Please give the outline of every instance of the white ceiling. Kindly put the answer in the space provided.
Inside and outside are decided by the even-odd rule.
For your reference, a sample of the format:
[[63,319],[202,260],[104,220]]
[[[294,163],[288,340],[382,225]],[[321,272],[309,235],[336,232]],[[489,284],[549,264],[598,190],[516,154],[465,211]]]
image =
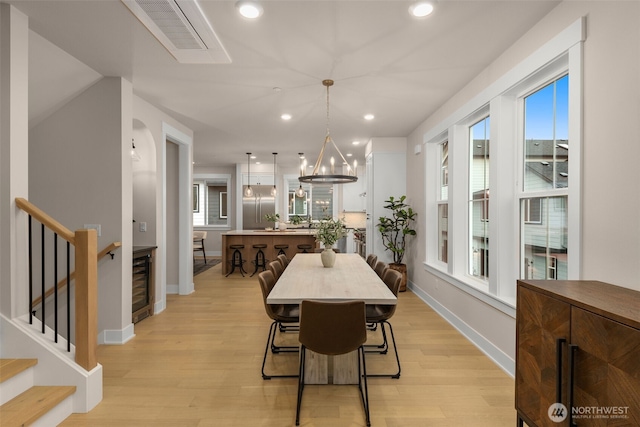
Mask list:
[[[429,18],[413,19],[407,12],[410,2],[397,0],[357,1],[263,1],[264,14],[257,22],[239,17],[233,1],[201,0],[200,5],[232,60],[232,64],[190,65],[178,63],[119,0],[44,0],[8,0],[30,17],[32,36],[30,43],[30,122],[32,126],[103,76],[122,76],[133,82],[134,92],[195,131],[194,156],[197,165],[225,165],[246,162],[246,152],[254,152],[264,162],[272,163],[272,152],[279,152],[278,164],[298,166],[297,153],[302,152],[315,161],[326,133],[326,92],[321,80],[329,78],[336,81],[330,92],[330,133],[345,155],[348,151],[363,162],[364,144],[371,137],[406,136],[559,3],[555,1],[497,0],[441,0]],[[287,112],[294,117],[288,122],[281,121],[280,114]],[[374,113],[375,120],[368,122],[363,119],[364,113]],[[355,139],[363,143],[357,148],[350,144]]]

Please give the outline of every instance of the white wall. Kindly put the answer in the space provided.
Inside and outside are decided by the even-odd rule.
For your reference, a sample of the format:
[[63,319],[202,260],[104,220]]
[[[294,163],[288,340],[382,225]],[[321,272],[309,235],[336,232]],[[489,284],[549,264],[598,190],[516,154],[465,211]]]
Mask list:
[[[583,219],[581,278],[608,282],[640,291],[640,223],[637,213],[640,209],[640,170],[637,165],[640,154],[640,146],[637,142],[640,129],[640,3],[617,1],[598,2],[586,1],[570,1],[559,5],[469,84],[421,124],[408,138],[407,163],[407,193],[418,213],[424,212],[425,202],[425,176],[423,154],[414,154],[413,147],[423,144],[423,135],[573,22],[587,15],[587,36],[584,45],[584,68],[583,195],[582,215]],[[426,227],[418,221],[417,234],[408,251],[409,280],[417,293],[427,300],[464,333],[487,351],[507,370],[512,372],[515,355],[515,319],[424,270],[426,239]]]
[[[133,131],[133,136],[135,143],[136,151],[140,156],[140,161],[132,161],[133,209],[133,217],[135,221],[132,225],[133,246],[156,246],[157,218],[156,212],[159,206],[156,196],[159,176],[156,169],[156,144],[150,131],[140,120],[134,120]],[[141,231],[140,227],[143,222],[146,226],[146,231]]]
[[131,233],[122,234],[122,222],[131,223],[131,187],[123,194],[123,149],[123,138],[131,142],[131,117],[122,117],[127,110],[126,105],[131,103],[132,88],[130,83],[120,78],[104,78],[98,82],[31,129],[29,151],[29,200],[71,230],[83,229],[85,224],[101,224],[101,234],[98,238],[98,251],[116,241],[122,242],[122,250],[117,252],[115,260],[105,257],[98,265],[98,301],[100,308],[98,322],[98,330],[122,331],[131,325],[131,257],[123,255],[131,251]]

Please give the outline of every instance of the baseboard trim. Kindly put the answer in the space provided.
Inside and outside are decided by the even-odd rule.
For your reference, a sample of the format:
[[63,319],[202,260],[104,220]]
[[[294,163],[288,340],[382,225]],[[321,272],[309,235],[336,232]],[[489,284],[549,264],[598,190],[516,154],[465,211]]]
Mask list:
[[98,334],[98,344],[115,345],[120,345],[124,344],[130,340],[135,337],[134,326],[132,322],[123,329],[121,330],[105,330]]
[[492,343],[432,297],[426,292],[413,283],[409,281],[407,287],[423,301],[477,347],[498,366],[509,375],[513,378],[515,377],[515,361]]

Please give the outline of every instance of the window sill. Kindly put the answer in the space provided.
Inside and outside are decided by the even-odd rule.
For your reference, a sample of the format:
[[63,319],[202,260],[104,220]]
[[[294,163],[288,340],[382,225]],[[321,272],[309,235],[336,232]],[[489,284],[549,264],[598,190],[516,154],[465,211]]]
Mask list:
[[[425,271],[426,271],[436,276],[459,289],[509,316],[515,318],[515,299],[505,299],[489,293],[488,290],[481,287],[481,282],[467,277],[468,282],[450,274],[445,270],[440,267],[428,264],[427,261],[423,263]],[[478,285],[471,284],[476,282]]]

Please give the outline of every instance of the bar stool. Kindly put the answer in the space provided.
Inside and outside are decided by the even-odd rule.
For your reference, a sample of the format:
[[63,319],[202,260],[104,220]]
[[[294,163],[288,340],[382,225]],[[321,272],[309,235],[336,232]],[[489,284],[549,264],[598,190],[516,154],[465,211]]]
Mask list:
[[300,250],[302,250],[302,253],[308,253],[308,250],[310,250],[314,247],[310,244],[300,244],[296,247]]
[[278,249],[277,255],[286,255],[285,249],[288,249],[290,245],[286,244],[278,244],[273,246],[275,247],[273,248]]
[[225,277],[229,276],[231,274],[235,271],[235,267],[239,267],[239,270],[244,278],[244,273],[248,273],[243,269],[243,263],[244,263],[240,249],[244,249],[244,244],[234,244],[229,246],[230,249],[234,249],[231,262],[231,270]]
[[266,262],[265,255],[262,249],[266,248],[268,244],[255,244],[252,246],[254,249],[258,249],[256,253],[254,262],[255,268],[253,272],[250,277],[253,277],[257,273],[259,268],[262,267],[264,272],[266,269]]

